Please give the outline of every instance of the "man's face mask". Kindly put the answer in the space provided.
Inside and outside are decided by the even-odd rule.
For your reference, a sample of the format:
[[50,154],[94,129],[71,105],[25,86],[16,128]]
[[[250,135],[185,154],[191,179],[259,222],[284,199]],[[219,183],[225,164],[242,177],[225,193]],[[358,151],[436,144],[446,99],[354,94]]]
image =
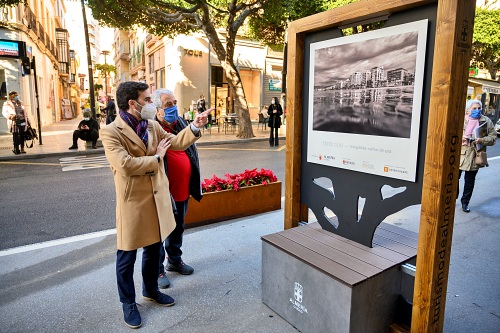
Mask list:
[[147,103],[147,104],[143,106],[140,104],[136,102],[135,103],[140,106],[141,106],[141,110],[139,113],[136,109],[136,112],[140,114],[141,118],[141,119],[146,120],[150,119],[154,119],[154,118],[156,114],[156,105],[155,107],[154,103]]
[[176,105],[174,105],[172,106],[164,109],[164,111],[165,115],[163,119],[169,123],[174,123],[178,118],[178,110]]

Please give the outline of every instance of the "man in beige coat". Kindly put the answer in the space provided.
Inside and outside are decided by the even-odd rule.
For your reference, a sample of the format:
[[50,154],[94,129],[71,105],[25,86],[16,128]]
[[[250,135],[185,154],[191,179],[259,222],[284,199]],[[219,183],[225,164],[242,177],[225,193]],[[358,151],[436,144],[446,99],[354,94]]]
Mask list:
[[116,195],[117,256],[116,267],[118,290],[124,314],[124,322],[131,328],[141,327],[142,321],[135,302],[135,292],[133,276],[137,249],[143,247],[142,270],[143,282],[142,293],[144,298],[155,302],[163,306],[175,305],[174,299],[160,292],[158,288],[157,279],[159,271],[159,256],[161,243],[175,227],[168,179],[165,172],[163,160],[167,149],[184,150],[196,141],[200,136],[199,129],[207,123],[207,113],[198,114],[191,125],[176,135],[168,133],[153,119],[157,109],[151,101],[148,85],[140,82],[124,82],[117,88],[117,102],[120,112],[115,121],[100,130],[106,156],[114,176]]

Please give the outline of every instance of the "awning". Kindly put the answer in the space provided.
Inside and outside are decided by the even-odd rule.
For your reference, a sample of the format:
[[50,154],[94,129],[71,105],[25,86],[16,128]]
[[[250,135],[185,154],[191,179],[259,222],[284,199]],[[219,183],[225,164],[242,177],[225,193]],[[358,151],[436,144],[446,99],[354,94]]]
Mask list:
[[471,86],[481,86],[483,91],[483,92],[496,94],[500,94],[500,82],[486,79],[474,78],[470,78],[468,79],[470,87]]

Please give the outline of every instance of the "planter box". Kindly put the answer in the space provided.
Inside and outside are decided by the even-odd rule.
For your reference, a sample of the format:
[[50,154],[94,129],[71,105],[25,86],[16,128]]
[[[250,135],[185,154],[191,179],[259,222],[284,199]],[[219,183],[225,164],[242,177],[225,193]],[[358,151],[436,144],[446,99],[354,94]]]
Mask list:
[[282,182],[275,182],[267,185],[259,185],[241,188],[239,191],[228,190],[206,193],[203,194],[203,198],[200,203],[190,197],[188,211],[185,220],[185,226],[186,228],[199,226],[222,221],[263,213],[275,210],[281,209],[281,192]]

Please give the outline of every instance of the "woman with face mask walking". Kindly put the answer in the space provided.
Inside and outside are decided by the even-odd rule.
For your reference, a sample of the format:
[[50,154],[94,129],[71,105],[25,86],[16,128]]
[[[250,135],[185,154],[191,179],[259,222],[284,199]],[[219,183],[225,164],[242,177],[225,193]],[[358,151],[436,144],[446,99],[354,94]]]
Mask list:
[[274,146],[279,146],[278,131],[281,125],[281,116],[283,112],[282,106],[279,103],[278,98],[273,97],[270,105],[268,108],[268,112],[269,118],[268,126],[270,129],[270,137],[269,142],[271,147]]
[[[476,155],[476,149],[482,151],[486,151],[486,146],[491,146],[495,144],[497,136],[492,121],[487,117],[482,114],[482,103],[478,100],[469,100],[466,104],[466,113],[464,121],[460,163],[459,168],[459,181],[463,171],[465,175],[463,194],[461,200],[462,210],[468,214],[470,211],[469,204],[474,188],[476,176],[480,167],[476,163],[475,159]],[[457,199],[459,192],[457,191]]]
[[17,154],[26,153],[24,149],[25,146],[24,133],[27,127],[30,123],[23,103],[19,100],[18,93],[14,91],[9,93],[9,100],[3,103],[2,114],[7,120],[7,125],[9,129],[13,136],[13,147],[14,145],[13,153],[17,155]]

